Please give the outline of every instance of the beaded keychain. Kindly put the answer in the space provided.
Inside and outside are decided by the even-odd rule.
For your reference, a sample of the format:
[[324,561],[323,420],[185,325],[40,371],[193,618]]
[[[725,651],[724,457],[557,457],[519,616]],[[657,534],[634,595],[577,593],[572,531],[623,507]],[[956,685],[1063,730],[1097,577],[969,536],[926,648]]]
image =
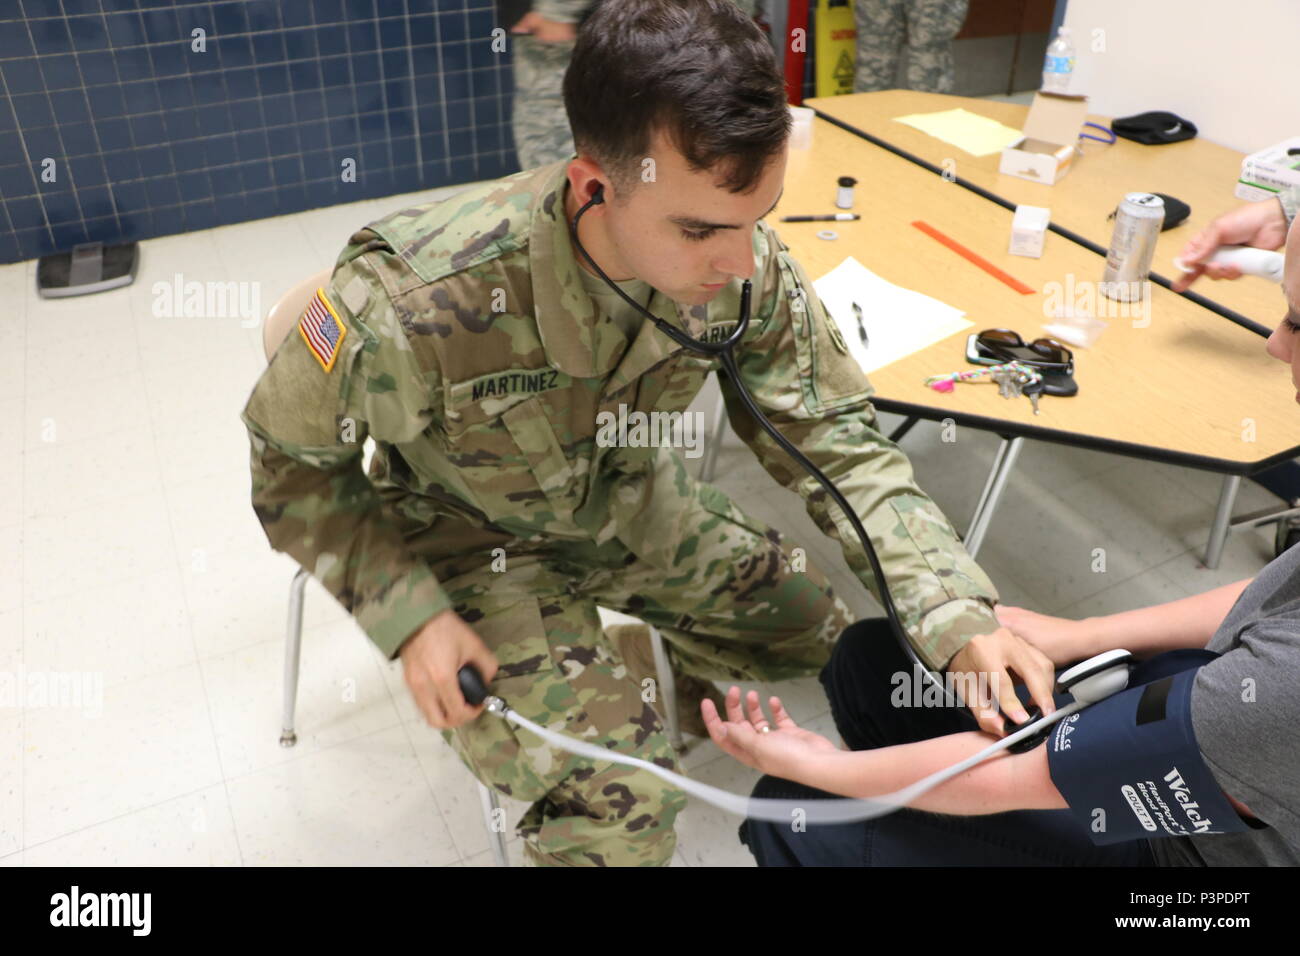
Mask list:
[[[926,385],[939,392],[952,392],[956,382],[972,380],[987,375],[994,379],[1000,373],[1015,372],[1017,380],[1017,394],[1028,385],[1034,385],[1042,380],[1042,375],[1031,367],[1019,362],[1013,362],[959,372],[928,377],[925,381]],[[999,381],[1000,388],[1004,386],[1003,382]]]

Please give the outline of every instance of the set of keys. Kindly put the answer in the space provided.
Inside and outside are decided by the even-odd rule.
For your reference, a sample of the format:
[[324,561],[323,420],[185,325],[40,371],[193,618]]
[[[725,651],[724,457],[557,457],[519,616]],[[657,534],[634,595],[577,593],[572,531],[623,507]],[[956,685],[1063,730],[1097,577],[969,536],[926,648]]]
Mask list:
[[1014,365],[996,367],[990,371],[990,378],[998,384],[1000,397],[1011,399],[1023,395],[1029,397],[1035,416],[1040,413],[1038,405],[1039,395],[1043,392],[1044,383],[1041,375],[1022,370]]
[[1038,399],[1044,388],[1044,382],[1042,374],[1026,364],[1014,362],[953,373],[929,376],[924,382],[928,387],[941,392],[952,392],[956,383],[976,380],[984,375],[998,384],[1000,396],[1010,399],[1023,395],[1030,398],[1035,416],[1039,414]]

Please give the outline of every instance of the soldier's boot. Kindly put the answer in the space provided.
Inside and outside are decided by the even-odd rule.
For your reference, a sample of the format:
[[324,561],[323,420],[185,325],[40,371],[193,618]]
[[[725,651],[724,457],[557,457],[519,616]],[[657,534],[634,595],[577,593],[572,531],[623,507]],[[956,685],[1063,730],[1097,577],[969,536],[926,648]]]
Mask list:
[[[604,631],[611,644],[616,648],[627,666],[629,677],[640,686],[647,677],[658,683],[658,674],[654,659],[649,626],[643,623],[607,625]],[[710,681],[690,675],[683,674],[674,669],[673,673],[677,704],[678,725],[682,731],[700,737],[708,737],[708,732],[700,712],[700,702],[707,697],[713,701],[718,712],[725,717],[725,695]],[[665,717],[661,694],[656,693],[652,704],[661,718]]]

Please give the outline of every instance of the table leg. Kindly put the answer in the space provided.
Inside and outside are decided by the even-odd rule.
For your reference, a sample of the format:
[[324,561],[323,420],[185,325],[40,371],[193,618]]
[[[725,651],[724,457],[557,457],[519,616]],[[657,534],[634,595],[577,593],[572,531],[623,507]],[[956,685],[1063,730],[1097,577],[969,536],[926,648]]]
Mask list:
[[916,425],[919,420],[918,416],[908,416],[888,437],[889,441],[897,443]]
[[1204,558],[1204,565],[1210,569],[1218,569],[1230,522],[1233,506],[1242,478],[1237,475],[1228,475],[1224,477],[1214,522],[1210,534]]
[[993,514],[1023,445],[1024,440],[1021,436],[1009,439],[1005,438],[998,450],[995,460],[976,508],[964,544],[969,554],[974,558],[981,547]]

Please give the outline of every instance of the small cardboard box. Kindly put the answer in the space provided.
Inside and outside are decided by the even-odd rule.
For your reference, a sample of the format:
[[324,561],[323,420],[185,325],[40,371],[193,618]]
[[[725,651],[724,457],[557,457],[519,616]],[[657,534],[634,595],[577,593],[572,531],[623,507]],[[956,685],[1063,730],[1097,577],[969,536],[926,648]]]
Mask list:
[[999,172],[1050,185],[1062,178],[1071,168],[1075,153],[1075,144],[1088,113],[1086,96],[1062,94],[1039,91],[1035,95],[1024,125],[1022,139],[1002,150]]
[[1254,201],[1270,198],[1280,191],[1300,184],[1300,155],[1292,155],[1287,151],[1300,148],[1300,137],[1295,137],[1245,157],[1242,162],[1241,174],[1234,192],[1238,198]]
[[1009,253],[1015,255],[1038,258],[1042,255],[1046,230],[1050,221],[1050,208],[1027,205],[1017,205],[1013,216]]

